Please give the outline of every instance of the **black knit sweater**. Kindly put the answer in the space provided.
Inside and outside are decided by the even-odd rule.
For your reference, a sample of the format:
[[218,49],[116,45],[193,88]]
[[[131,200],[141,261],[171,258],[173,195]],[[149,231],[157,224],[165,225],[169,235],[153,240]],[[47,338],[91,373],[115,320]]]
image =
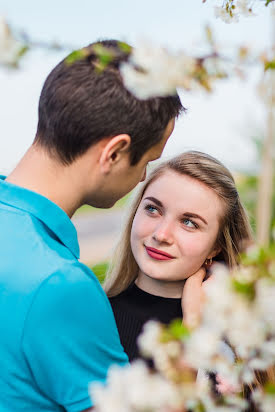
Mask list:
[[130,287],[115,297],[110,298],[110,302],[112,306],[122,345],[129,358],[130,362],[139,357],[139,354],[137,344],[137,339],[141,332],[145,323],[150,320],[156,320],[162,322],[160,323],[168,324],[173,320],[177,318],[182,318],[181,299],[179,298],[168,298],[152,295],[140,289],[133,283]]

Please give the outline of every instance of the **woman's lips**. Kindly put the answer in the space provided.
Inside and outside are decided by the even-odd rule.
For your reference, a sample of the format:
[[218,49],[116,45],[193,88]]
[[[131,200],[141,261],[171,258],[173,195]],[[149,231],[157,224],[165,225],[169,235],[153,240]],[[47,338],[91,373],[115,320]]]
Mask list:
[[151,258],[158,260],[169,260],[174,259],[174,257],[165,252],[158,250],[157,249],[145,246],[147,253]]

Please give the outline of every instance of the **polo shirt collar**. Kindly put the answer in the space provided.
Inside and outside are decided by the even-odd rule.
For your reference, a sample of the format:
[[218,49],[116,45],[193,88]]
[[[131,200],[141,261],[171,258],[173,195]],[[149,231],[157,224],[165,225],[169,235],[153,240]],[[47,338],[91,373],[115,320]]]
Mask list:
[[29,213],[44,223],[73,254],[78,260],[80,253],[76,230],[71,220],[65,212],[57,205],[45,197],[37,193],[5,181],[6,177],[0,175],[0,202],[7,204],[11,206]]

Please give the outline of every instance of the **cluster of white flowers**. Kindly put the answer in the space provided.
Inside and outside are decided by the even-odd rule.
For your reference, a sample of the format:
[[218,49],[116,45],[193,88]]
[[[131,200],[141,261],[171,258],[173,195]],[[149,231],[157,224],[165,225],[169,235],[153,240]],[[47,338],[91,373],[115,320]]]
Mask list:
[[[176,53],[157,45],[153,45],[148,42],[133,49],[129,61],[121,66],[121,73],[126,87],[135,95],[141,99],[146,99],[151,97],[173,95],[178,88],[189,91],[200,90],[212,91],[212,86],[214,81],[227,77],[232,73],[243,76],[243,73],[239,66],[247,61],[249,65],[259,61],[259,56],[251,56],[244,47],[239,50],[240,54],[237,60],[239,65],[233,71],[230,65],[230,61],[220,54],[216,45],[213,40],[211,30],[206,30],[207,38],[209,45],[211,46],[209,55],[198,57],[191,56],[182,51]],[[264,6],[265,1],[255,0],[220,0],[214,7],[216,17],[219,17],[227,23],[238,21],[240,16],[251,16],[255,15],[254,11]]]
[[127,366],[123,368],[111,367],[108,376],[107,387],[99,384],[91,386],[91,396],[96,406],[96,412],[145,412],[150,411],[166,412],[170,409],[175,409],[180,406],[177,389],[172,383],[161,376],[157,374],[152,374],[142,361],[136,361],[131,366]]
[[[241,412],[247,409],[247,402],[242,395],[243,385],[252,383],[255,379],[255,371],[267,370],[275,365],[275,248],[268,255],[260,248],[251,248],[246,255],[247,262],[231,272],[222,265],[215,265],[212,276],[213,280],[206,285],[206,296],[201,323],[193,330],[189,330],[179,322],[168,327],[152,321],[146,324],[138,343],[142,353],[153,360],[155,371],[149,370],[141,360],[121,370],[117,368],[111,369],[106,388],[98,386],[91,391],[98,412],[166,412],[172,409],[212,412]],[[253,400],[261,412],[270,412],[275,410],[275,385],[272,381],[269,386],[253,392]],[[206,371],[215,371],[222,382],[233,389],[218,399],[214,395]]]
[[138,344],[140,352],[145,358],[151,358],[154,362],[155,367],[165,376],[169,378],[171,370],[170,365],[172,360],[179,358],[181,351],[181,342],[173,340],[169,340],[160,344],[163,328],[159,322],[153,321],[149,321],[144,327],[142,334],[138,337]]
[[22,49],[22,44],[15,39],[7,23],[4,18],[0,16],[0,65],[14,65],[17,61]]
[[134,48],[131,54],[129,61],[121,65],[120,70],[125,86],[135,95],[141,99],[145,99],[157,96],[165,96],[175,94],[177,88],[183,89],[187,91],[195,91],[201,89],[208,91],[212,90],[213,81],[227,77],[223,60],[217,56],[215,50],[211,49],[211,52],[206,57],[193,57],[182,51],[175,53],[160,46],[147,43]]
[[[251,383],[254,378],[254,370],[264,370],[275,364],[275,271],[274,267],[270,266],[270,278],[253,278],[255,273],[247,268],[239,269],[232,277],[226,269],[221,267],[216,267],[213,274],[214,280],[207,285],[206,292],[207,298],[203,313],[202,325],[194,332],[186,346],[186,359],[194,367],[212,368],[235,384]],[[241,362],[234,364],[224,350],[220,350],[219,343],[224,337],[233,346],[237,357]],[[253,299],[250,293],[254,293]],[[200,342],[204,343],[200,348]]]
[[196,67],[196,60],[191,57],[181,53],[174,54],[167,50],[159,46],[153,46],[148,43],[135,48],[131,55],[130,61],[121,66],[121,71],[126,87],[139,98],[144,99],[154,96],[174,95],[177,87],[189,89],[194,87],[193,73]]
[[[255,16],[254,9],[255,6],[255,0],[222,0],[224,1],[219,1],[219,5],[214,6],[214,12],[216,17],[222,19],[226,23],[238,22],[240,17],[241,16],[246,17]],[[256,3],[260,3],[258,0]]]

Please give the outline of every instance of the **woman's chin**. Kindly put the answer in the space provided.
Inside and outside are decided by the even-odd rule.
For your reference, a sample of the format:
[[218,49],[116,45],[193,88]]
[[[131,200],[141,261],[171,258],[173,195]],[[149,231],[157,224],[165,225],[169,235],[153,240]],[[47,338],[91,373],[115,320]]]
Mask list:
[[167,273],[163,274],[163,275],[160,273],[154,274],[156,273],[147,273],[146,276],[152,279],[160,282],[171,283],[175,283],[180,282],[178,283],[185,281],[188,276],[184,277],[180,276],[167,276]]

